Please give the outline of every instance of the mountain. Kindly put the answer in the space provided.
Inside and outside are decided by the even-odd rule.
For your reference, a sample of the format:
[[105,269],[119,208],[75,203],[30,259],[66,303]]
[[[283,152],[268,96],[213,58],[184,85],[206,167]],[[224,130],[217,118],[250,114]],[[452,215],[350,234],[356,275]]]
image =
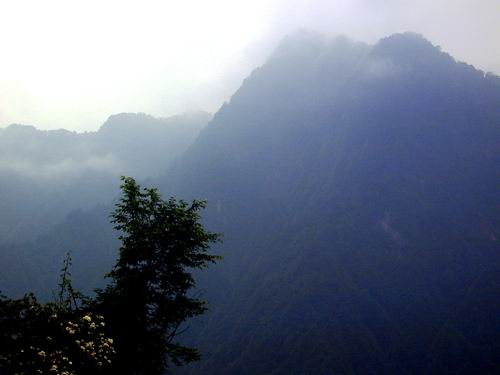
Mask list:
[[[500,352],[500,241],[500,79],[454,59],[416,33],[394,34],[373,45],[354,42],[345,37],[327,37],[303,31],[285,39],[267,63],[254,71],[202,131],[194,143],[171,166],[168,172],[150,184],[160,186],[163,194],[186,199],[208,199],[209,206],[203,218],[209,230],[224,233],[224,242],[212,250],[225,259],[197,276],[203,297],[209,300],[211,311],[191,323],[182,340],[201,349],[202,362],[177,370],[182,374],[343,374],[498,373]],[[73,249],[76,283],[88,287],[99,282],[95,275],[106,271],[117,249],[109,225],[105,225],[105,207],[88,212],[79,212],[36,241],[30,254],[43,254],[44,285],[57,283],[55,260],[62,259],[67,249]]]
[[192,328],[186,341],[202,349],[204,360],[181,373],[202,374],[494,373],[499,371],[500,243],[500,79],[457,61],[422,37],[412,33],[392,35],[371,46],[340,38],[329,38],[303,32],[286,39],[267,63],[253,72],[174,167],[161,190],[187,198],[206,198],[211,204],[206,220],[210,228],[224,233],[224,245],[216,250],[225,257],[219,267],[200,276],[213,310]]
[[0,132],[0,229],[0,236],[5,241],[15,242],[19,239],[33,238],[64,219],[65,215],[75,209],[88,209],[98,204],[109,203],[118,193],[119,175],[132,175],[139,179],[153,178],[164,172],[172,161],[192,143],[201,129],[211,119],[208,114],[201,112],[161,119],[143,114],[120,114],[111,116],[97,132],[76,133],[64,130],[42,131],[31,126],[11,125]]

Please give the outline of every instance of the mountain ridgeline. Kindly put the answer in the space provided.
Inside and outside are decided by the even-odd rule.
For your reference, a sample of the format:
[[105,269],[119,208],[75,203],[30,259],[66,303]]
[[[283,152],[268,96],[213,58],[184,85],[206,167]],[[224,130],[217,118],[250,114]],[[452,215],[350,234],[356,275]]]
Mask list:
[[204,353],[204,360],[185,372],[202,374],[491,373],[498,371],[500,312],[500,80],[455,60],[417,34],[392,35],[372,46],[352,42],[345,38],[327,38],[304,32],[286,39],[266,65],[254,71],[227,105],[223,107],[163,183],[163,190],[178,196],[207,198],[212,209],[205,220],[224,235],[224,246],[217,250],[226,260],[203,278],[213,313],[191,330],[189,341]]
[[108,204],[119,193],[119,175],[133,175],[139,179],[156,178],[166,170],[171,162],[193,142],[202,127],[211,119],[207,113],[200,112],[160,119],[143,114],[132,114],[124,113],[111,116],[97,132],[76,133],[64,130],[42,131],[30,126],[12,125],[0,131],[0,205],[2,214],[0,218],[0,235],[3,240],[14,241],[18,238],[33,238],[60,221],[73,209],[88,209],[98,204]]
[[118,246],[109,221],[109,214],[112,210],[111,201],[119,195],[120,175],[132,175],[142,180],[156,178],[163,173],[173,161],[193,143],[200,130],[210,119],[210,115],[202,111],[163,119],[158,119],[148,115],[124,113],[110,116],[97,132],[77,133],[64,130],[40,131],[31,126],[12,125],[0,131],[0,263],[2,267],[0,274],[0,291],[11,296],[17,296],[34,289],[39,297],[46,299],[53,295],[64,254],[68,251],[74,252],[76,278],[83,289],[88,292],[94,287],[103,284],[103,275],[115,262]]
[[[498,373],[500,352],[500,190],[500,79],[454,59],[416,33],[395,34],[371,46],[341,37],[332,38],[302,31],[285,39],[267,63],[254,71],[201,132],[193,145],[156,182],[163,194],[185,199],[208,199],[209,205],[203,218],[209,230],[224,233],[224,241],[213,250],[225,260],[199,275],[199,284],[210,303],[210,312],[192,323],[184,336],[185,344],[199,348],[203,356],[200,362],[178,370],[181,374],[355,374]],[[103,208],[74,216],[35,242],[39,252],[53,261],[62,258],[66,249],[73,249],[76,283],[97,287],[96,271],[106,270],[116,255],[110,227],[100,223],[106,220]],[[45,262],[45,274],[55,273],[54,266]]]

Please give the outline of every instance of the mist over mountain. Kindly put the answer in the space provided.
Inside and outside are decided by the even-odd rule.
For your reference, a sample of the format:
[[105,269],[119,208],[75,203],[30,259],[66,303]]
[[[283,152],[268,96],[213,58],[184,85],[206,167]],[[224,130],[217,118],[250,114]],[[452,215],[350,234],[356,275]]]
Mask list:
[[88,209],[98,204],[108,204],[118,193],[119,175],[132,175],[139,179],[155,178],[165,171],[171,162],[193,142],[200,130],[211,118],[207,113],[199,112],[163,119],[159,119],[143,114],[124,113],[110,116],[97,132],[76,133],[64,130],[41,131],[32,126],[12,125],[0,131],[0,205],[2,214],[0,218],[0,236],[3,240],[14,241],[18,238],[32,238],[61,220],[73,209]]
[[[224,242],[213,250],[225,260],[199,276],[199,284],[212,311],[193,323],[184,335],[185,342],[201,349],[203,361],[182,369],[178,373],[201,374],[339,374],[497,373],[499,369],[500,251],[500,78],[456,61],[417,33],[394,34],[373,45],[355,42],[345,37],[330,37],[301,31],[285,39],[266,64],[255,70],[208,124],[195,141],[152,186],[159,184],[163,194],[186,199],[207,199],[210,205],[203,218],[209,230],[224,233]],[[103,282],[97,277],[110,267],[117,248],[110,225],[106,225],[106,207],[75,213],[49,233],[37,238],[36,243],[2,252],[12,263],[19,253],[36,273],[5,274],[2,283],[19,293],[17,285],[46,285],[57,283],[58,262],[69,248],[74,252],[75,283],[91,289]]]

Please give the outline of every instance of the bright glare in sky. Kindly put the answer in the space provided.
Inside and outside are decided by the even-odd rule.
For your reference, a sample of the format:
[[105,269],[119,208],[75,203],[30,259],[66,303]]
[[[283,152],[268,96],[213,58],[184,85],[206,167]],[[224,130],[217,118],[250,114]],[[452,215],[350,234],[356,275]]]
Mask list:
[[0,45],[3,52],[0,61],[0,127],[12,122],[31,123],[44,128],[61,127],[81,129],[97,128],[112,112],[129,111],[152,112],[159,115],[177,112],[196,107],[197,103],[186,103],[188,94],[194,94],[198,87],[208,84],[223,74],[228,65],[240,59],[243,49],[262,35],[266,26],[264,15],[269,14],[267,0],[255,0],[248,2],[225,0],[197,1],[193,0],[173,1],[152,1],[94,0],[78,1],[58,0],[30,1],[14,0],[0,3]]
[[80,131],[97,129],[111,114],[121,112],[144,112],[157,116],[167,116],[190,110],[202,109],[213,112],[227,99],[256,65],[261,63],[279,39],[297,28],[304,27],[332,33],[344,33],[356,39],[372,42],[391,33],[412,30],[422,34],[451,54],[480,68],[500,74],[500,52],[497,48],[500,36],[500,0],[494,0],[257,0],[143,0],[139,1],[117,0],[0,0],[0,128],[15,123],[31,124],[43,129],[64,128]]

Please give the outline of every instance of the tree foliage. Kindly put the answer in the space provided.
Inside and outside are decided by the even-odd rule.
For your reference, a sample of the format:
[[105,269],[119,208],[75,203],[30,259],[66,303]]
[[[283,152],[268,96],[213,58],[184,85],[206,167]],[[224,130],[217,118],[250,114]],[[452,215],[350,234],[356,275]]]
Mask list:
[[190,270],[204,267],[216,261],[219,257],[208,254],[209,246],[218,240],[219,235],[206,231],[200,222],[199,210],[205,207],[205,202],[195,200],[191,204],[171,198],[165,202],[155,188],[143,189],[131,178],[123,178],[122,190],[123,195],[111,217],[116,229],[120,231],[121,246],[119,260],[109,276],[112,281],[108,287],[98,293],[97,306],[105,317],[109,317],[111,334],[116,340],[118,358],[113,370],[119,374],[135,373],[159,374],[165,366],[171,362],[177,365],[199,359],[199,355],[195,349],[182,346],[174,341],[180,326],[186,319],[203,313],[207,308],[205,302],[189,296],[188,291],[196,285]]
[[22,299],[12,300],[0,295],[0,368],[6,375],[17,374],[21,375],[42,374],[64,375],[93,374],[107,373],[114,355],[113,339],[108,336],[104,317],[90,310],[87,305],[88,299],[72,287],[69,271],[71,259],[68,253],[61,274],[60,291],[56,302],[40,303],[33,294],[27,294]]
[[21,299],[13,300],[0,296],[0,368],[2,374],[100,374],[161,374],[169,364],[180,365],[200,358],[196,349],[183,346],[176,341],[176,336],[182,331],[181,326],[187,319],[202,313],[207,309],[206,302],[190,296],[189,291],[196,285],[191,270],[204,268],[220,258],[208,253],[210,245],[219,240],[219,235],[205,230],[200,221],[199,211],[205,207],[205,202],[196,200],[190,203],[173,199],[163,200],[156,189],[142,189],[132,178],[122,177],[122,196],[111,216],[116,229],[120,232],[121,247],[116,265],[108,275],[111,281],[105,289],[96,291],[95,298],[86,297],[72,286],[70,271],[71,259],[68,254],[61,271],[60,289],[55,302],[39,303],[33,294],[28,294]]

